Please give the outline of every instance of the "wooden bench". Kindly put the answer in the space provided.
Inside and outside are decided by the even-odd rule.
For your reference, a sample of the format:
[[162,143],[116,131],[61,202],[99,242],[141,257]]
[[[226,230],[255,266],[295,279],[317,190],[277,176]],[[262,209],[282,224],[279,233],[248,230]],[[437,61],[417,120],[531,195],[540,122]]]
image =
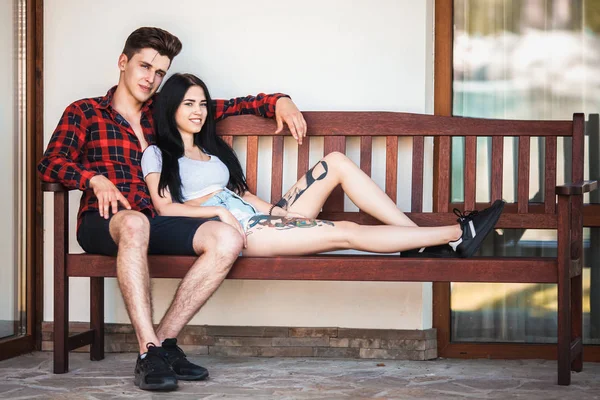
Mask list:
[[[570,385],[572,371],[582,371],[582,228],[583,194],[596,188],[596,181],[583,182],[584,154],[584,116],[577,113],[572,121],[505,121],[384,112],[306,112],[310,137],[324,136],[324,154],[335,151],[346,152],[346,138],[357,137],[360,141],[360,168],[370,176],[374,137],[385,137],[386,159],[385,192],[396,202],[399,137],[412,137],[411,206],[409,216],[420,225],[431,226],[455,223],[456,217],[451,211],[455,206],[461,209],[482,208],[490,204],[476,204],[475,186],[477,137],[492,137],[491,181],[491,201],[502,197],[503,145],[505,137],[518,137],[518,193],[516,203],[507,204],[497,228],[558,229],[558,249],[556,258],[479,257],[467,259],[435,259],[372,255],[326,255],[267,258],[240,257],[228,274],[229,279],[371,281],[558,283],[558,384]],[[68,351],[90,344],[92,361],[104,358],[104,277],[116,277],[116,258],[89,254],[70,254],[68,250],[69,232],[68,192],[62,185],[43,183],[43,190],[54,192],[54,373],[68,372]],[[236,136],[247,136],[246,165],[247,182],[252,192],[256,192],[259,137],[272,136],[272,165],[271,202],[277,201],[282,195],[283,136],[273,136],[275,122],[251,116],[228,118],[218,125],[219,132],[230,145]],[[69,277],[90,277],[91,294],[90,331],[68,337]],[[530,140],[536,137],[545,137],[544,202],[534,204],[529,202]],[[464,203],[450,204],[451,140],[453,136],[465,136]],[[150,275],[155,278],[182,278],[196,257],[183,256],[150,256]],[[364,224],[378,224],[376,220],[361,212],[344,212],[342,190],[338,187],[323,208],[320,219],[349,220]],[[425,138],[435,136],[433,212],[423,212]],[[559,137],[572,137],[572,184],[557,186],[557,141]],[[309,169],[309,140],[298,149],[298,178]]]

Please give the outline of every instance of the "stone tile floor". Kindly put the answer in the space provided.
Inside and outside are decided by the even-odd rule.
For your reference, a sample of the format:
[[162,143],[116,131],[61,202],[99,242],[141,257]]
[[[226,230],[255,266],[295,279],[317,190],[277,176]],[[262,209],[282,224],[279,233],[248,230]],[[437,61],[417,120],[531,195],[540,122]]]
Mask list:
[[167,393],[155,393],[140,391],[134,386],[132,377],[136,354],[108,354],[105,360],[98,362],[89,361],[87,354],[75,353],[70,354],[70,373],[58,375],[52,374],[52,353],[37,352],[0,362],[0,397],[14,400],[35,398],[40,399],[223,399],[447,399],[460,398],[483,399],[600,399],[600,363],[585,363],[583,373],[574,374],[571,387],[556,386],[556,363],[552,361],[536,360],[508,361],[498,360],[472,360],[440,359],[433,361],[393,361],[298,358],[244,358],[201,356],[189,356],[209,369],[212,377],[206,382],[181,382],[178,391]]

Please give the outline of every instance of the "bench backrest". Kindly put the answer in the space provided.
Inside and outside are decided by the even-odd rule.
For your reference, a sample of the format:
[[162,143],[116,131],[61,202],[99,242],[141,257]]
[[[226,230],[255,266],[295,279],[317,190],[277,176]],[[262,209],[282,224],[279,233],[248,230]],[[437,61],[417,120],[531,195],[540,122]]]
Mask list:
[[[476,204],[476,150],[478,137],[491,137],[491,200],[502,198],[504,137],[518,137],[518,186],[516,202],[507,206],[498,228],[556,228],[557,137],[571,138],[572,167],[570,179],[574,182],[583,180],[584,130],[584,114],[575,114],[573,121],[520,121],[451,117],[389,112],[305,112],[304,116],[307,122],[309,137],[324,136],[324,154],[334,151],[345,153],[347,137],[360,137],[360,167],[366,174],[371,175],[371,156],[373,148],[372,137],[385,137],[386,149],[385,193],[395,202],[397,190],[398,137],[412,137],[411,205],[410,216],[418,223],[425,225],[434,225],[454,222],[455,218],[451,212],[452,208],[467,209],[481,208],[486,204]],[[274,134],[274,121],[248,116],[227,119],[217,125],[219,134],[231,145],[235,136],[247,136],[246,173],[250,189],[256,193],[258,157],[258,139],[262,136],[272,136],[272,164],[271,201],[276,202],[282,195],[283,155],[283,136]],[[530,203],[529,195],[530,159],[530,142],[533,137],[545,137],[544,203]],[[450,200],[451,160],[452,137],[465,137],[464,203],[452,204]],[[423,213],[424,168],[431,168],[424,165],[425,137],[437,137],[434,150],[434,192],[433,206],[435,213]],[[344,213],[343,193],[338,187],[323,208],[322,218],[339,219],[343,218],[365,223],[377,222],[359,213]],[[309,139],[298,150],[297,168],[299,178],[309,169]]]

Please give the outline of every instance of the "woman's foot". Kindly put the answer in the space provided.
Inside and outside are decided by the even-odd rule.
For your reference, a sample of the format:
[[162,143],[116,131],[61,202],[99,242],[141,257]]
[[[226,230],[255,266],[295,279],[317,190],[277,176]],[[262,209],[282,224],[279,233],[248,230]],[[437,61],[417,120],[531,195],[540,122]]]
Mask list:
[[464,258],[472,256],[479,248],[485,238],[494,228],[502,212],[505,202],[502,200],[496,200],[491,207],[481,211],[470,211],[460,212],[458,209],[454,209],[454,213],[459,217],[457,221],[461,224],[462,236],[457,240],[449,243],[459,256]]

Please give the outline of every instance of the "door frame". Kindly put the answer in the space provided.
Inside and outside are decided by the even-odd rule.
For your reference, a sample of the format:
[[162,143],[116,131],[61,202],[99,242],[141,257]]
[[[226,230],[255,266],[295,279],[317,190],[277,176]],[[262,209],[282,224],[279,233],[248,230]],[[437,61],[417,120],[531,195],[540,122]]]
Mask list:
[[27,170],[25,175],[26,203],[24,211],[27,215],[27,223],[24,228],[26,235],[26,251],[24,260],[26,264],[26,295],[27,329],[26,334],[0,340],[0,360],[10,358],[23,353],[41,349],[42,334],[41,327],[43,316],[43,200],[41,185],[36,172],[36,166],[43,153],[43,0],[26,0],[26,130],[25,134],[27,146],[25,152]]

